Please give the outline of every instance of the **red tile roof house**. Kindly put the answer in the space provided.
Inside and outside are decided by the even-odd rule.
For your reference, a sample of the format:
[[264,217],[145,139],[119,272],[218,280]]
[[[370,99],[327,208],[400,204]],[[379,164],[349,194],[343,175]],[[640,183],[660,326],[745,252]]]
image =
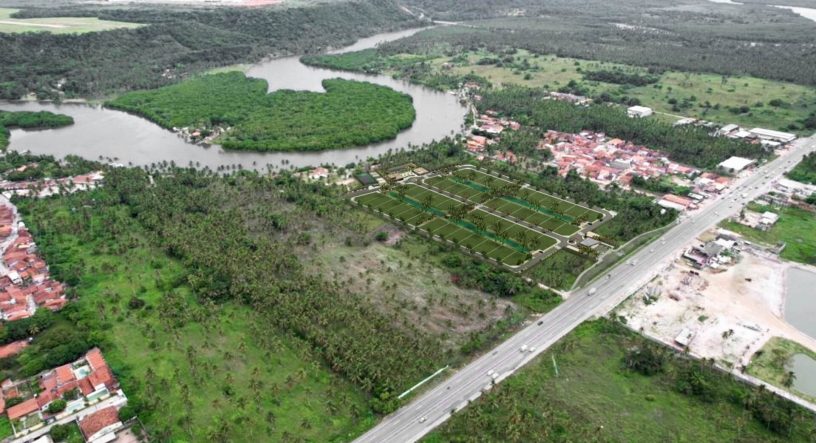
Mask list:
[[123,425],[119,417],[118,411],[115,407],[112,406],[98,410],[84,417],[79,420],[79,426],[87,442],[92,443],[110,441],[107,437],[114,437],[113,433]]
[[[0,414],[7,399],[20,396],[17,386],[27,386],[38,381],[41,391],[33,397],[6,410],[17,438],[23,436],[34,439],[48,432],[53,424],[77,420],[87,441],[99,442],[108,441],[110,431],[122,425],[116,411],[127,403],[127,398],[120,389],[117,381],[98,348],[94,348],[87,352],[85,356],[76,361],[44,372],[30,379],[17,382],[4,381],[0,393]],[[65,399],[68,406],[61,412],[54,414],[48,412],[49,404],[58,399]],[[66,394],[75,391],[74,395],[66,399]]]

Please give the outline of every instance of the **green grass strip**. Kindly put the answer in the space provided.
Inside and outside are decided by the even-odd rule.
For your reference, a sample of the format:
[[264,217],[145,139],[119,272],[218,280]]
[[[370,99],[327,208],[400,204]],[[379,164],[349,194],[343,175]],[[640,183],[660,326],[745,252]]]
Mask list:
[[436,216],[442,218],[446,218],[446,213],[438,209],[431,207],[427,207],[417,201],[405,196],[400,196],[397,192],[391,191],[389,194],[390,196],[399,200],[418,209]]
[[560,220],[567,223],[572,223],[575,219],[571,217],[558,213],[554,211],[543,208],[536,207],[525,200],[514,197],[504,196],[499,198],[518,204],[527,208],[547,215]]

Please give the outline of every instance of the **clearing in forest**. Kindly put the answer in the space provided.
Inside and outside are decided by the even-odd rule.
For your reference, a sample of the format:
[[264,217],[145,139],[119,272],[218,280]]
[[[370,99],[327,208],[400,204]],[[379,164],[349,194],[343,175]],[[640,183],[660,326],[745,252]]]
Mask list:
[[116,29],[131,29],[143,26],[142,24],[115,21],[101,20],[95,17],[59,17],[18,19],[10,17],[19,10],[14,9],[0,8],[0,33],[47,32],[57,34],[77,34],[104,31]]

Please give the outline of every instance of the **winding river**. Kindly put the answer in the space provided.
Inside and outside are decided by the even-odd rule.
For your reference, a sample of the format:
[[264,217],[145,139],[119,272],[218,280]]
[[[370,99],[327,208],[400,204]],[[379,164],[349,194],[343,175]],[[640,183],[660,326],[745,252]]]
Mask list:
[[[262,153],[239,151],[225,151],[218,146],[204,147],[187,143],[175,134],[141,118],[123,112],[82,104],[58,104],[38,102],[0,102],[0,109],[12,111],[50,111],[70,115],[75,119],[75,125],[54,130],[32,131],[12,130],[10,149],[60,157],[71,154],[90,159],[110,158],[121,164],[144,165],[170,160],[181,166],[193,165],[215,169],[221,166],[241,165],[245,168],[264,169],[266,165],[296,167],[324,164],[343,165],[387,152],[438,140],[460,130],[466,110],[454,95],[439,92],[381,75],[367,75],[309,67],[302,64],[296,56],[268,60],[251,66],[246,75],[265,79],[269,84],[269,91],[284,89],[322,91],[321,83],[323,79],[342,78],[377,83],[411,95],[417,116],[412,127],[402,132],[393,140],[357,148],[311,152]],[[396,40],[417,33],[421,28],[381,34],[359,40],[354,44],[331,53],[341,53],[375,47],[378,43]]]

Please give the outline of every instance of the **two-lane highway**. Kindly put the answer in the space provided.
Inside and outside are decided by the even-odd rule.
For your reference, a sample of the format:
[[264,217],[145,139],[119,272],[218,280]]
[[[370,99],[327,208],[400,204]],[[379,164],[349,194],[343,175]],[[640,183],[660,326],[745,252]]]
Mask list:
[[489,390],[493,382],[498,383],[534,358],[581,323],[593,316],[608,312],[635,290],[654,276],[672,259],[680,249],[694,240],[699,234],[715,225],[721,220],[738,212],[744,203],[766,191],[771,182],[779,177],[798,162],[803,154],[816,150],[816,136],[796,142],[791,152],[770,162],[736,185],[733,190],[694,214],[681,218],[676,226],[660,238],[637,253],[591,285],[596,291],[589,296],[589,287],[577,292],[558,307],[515,334],[492,350],[460,369],[443,382],[424,393],[409,404],[392,414],[356,441],[362,443],[391,443],[414,442],[450,417],[452,412],[460,409]]

